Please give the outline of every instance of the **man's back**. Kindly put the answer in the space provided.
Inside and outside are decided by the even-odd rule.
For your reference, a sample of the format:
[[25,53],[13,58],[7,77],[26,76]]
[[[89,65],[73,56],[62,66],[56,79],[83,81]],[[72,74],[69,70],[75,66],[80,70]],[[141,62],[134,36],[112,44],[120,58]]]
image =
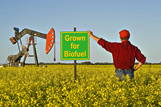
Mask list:
[[137,47],[133,45],[128,41],[124,41],[121,43],[113,43],[106,41],[105,40],[101,38],[98,42],[99,46],[100,45],[108,51],[112,53],[113,57],[113,61],[114,61],[115,68],[126,69],[130,69],[134,66],[135,60],[135,58],[139,61],[143,63],[145,62],[145,58],[144,56]]

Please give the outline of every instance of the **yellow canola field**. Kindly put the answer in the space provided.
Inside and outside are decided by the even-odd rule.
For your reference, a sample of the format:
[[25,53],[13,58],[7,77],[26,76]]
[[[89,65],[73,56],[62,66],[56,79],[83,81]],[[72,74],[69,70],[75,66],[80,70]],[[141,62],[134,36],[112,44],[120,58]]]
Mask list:
[[57,107],[64,106],[79,106],[83,107],[88,106],[86,107],[92,106],[96,107],[100,106],[117,107],[141,107],[139,106],[145,107],[150,106],[161,107],[161,65],[143,65],[139,70],[134,73],[134,78],[131,82],[128,76],[126,77],[127,79],[123,81],[119,81],[119,79],[115,76],[114,65],[77,65],[77,81],[74,80],[74,65],[50,65],[46,68],[30,66],[15,68],[17,67],[10,67],[0,68],[0,107],[16,106],[31,106],[46,107],[59,106]]

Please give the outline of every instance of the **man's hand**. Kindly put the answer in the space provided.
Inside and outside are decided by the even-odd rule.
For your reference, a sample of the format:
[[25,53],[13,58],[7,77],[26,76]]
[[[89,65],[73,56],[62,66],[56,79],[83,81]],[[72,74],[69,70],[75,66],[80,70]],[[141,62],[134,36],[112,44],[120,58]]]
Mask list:
[[89,36],[93,38],[96,42],[98,42],[100,38],[99,38],[94,35],[93,34],[90,30],[86,31],[88,32]]
[[89,36],[93,35],[93,34],[90,30],[86,31],[88,32]]
[[133,68],[130,69],[133,71],[135,71],[135,69]]

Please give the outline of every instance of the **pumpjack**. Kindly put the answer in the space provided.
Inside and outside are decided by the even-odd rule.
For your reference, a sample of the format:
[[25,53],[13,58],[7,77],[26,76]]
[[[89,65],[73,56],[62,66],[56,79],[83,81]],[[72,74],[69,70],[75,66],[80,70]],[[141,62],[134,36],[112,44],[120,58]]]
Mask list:
[[[28,53],[30,45],[33,45],[33,50],[34,56],[33,54],[35,61],[35,66],[39,66],[38,61],[36,49],[34,38],[35,37],[39,37],[43,39],[46,39],[46,43],[45,52],[47,54],[49,53],[53,46],[54,44],[54,61],[56,60],[55,57],[55,32],[53,28],[51,28],[49,32],[46,34],[42,33],[32,30],[26,28],[24,29],[23,29],[20,33],[18,28],[14,27],[15,35],[15,36],[10,38],[10,42],[11,40],[12,44],[16,44],[17,43],[19,51],[20,52],[16,55],[9,55],[7,59],[8,59],[9,63],[9,66],[15,66],[13,67],[23,66],[24,68],[26,59],[29,55],[29,53]],[[24,35],[28,34],[30,35],[29,40],[27,46],[26,48],[23,44],[22,46],[22,43],[21,39]],[[19,42],[18,41],[20,40],[21,47],[22,49],[20,50]],[[23,62],[21,62],[21,58],[24,56]]]

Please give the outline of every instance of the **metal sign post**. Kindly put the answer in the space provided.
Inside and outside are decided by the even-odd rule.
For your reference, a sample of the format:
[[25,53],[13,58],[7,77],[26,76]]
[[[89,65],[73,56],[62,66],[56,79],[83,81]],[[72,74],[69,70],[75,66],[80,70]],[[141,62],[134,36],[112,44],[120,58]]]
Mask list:
[[[76,60],[74,60],[74,77],[76,81]],[[74,32],[76,32],[76,27],[74,27]]]

